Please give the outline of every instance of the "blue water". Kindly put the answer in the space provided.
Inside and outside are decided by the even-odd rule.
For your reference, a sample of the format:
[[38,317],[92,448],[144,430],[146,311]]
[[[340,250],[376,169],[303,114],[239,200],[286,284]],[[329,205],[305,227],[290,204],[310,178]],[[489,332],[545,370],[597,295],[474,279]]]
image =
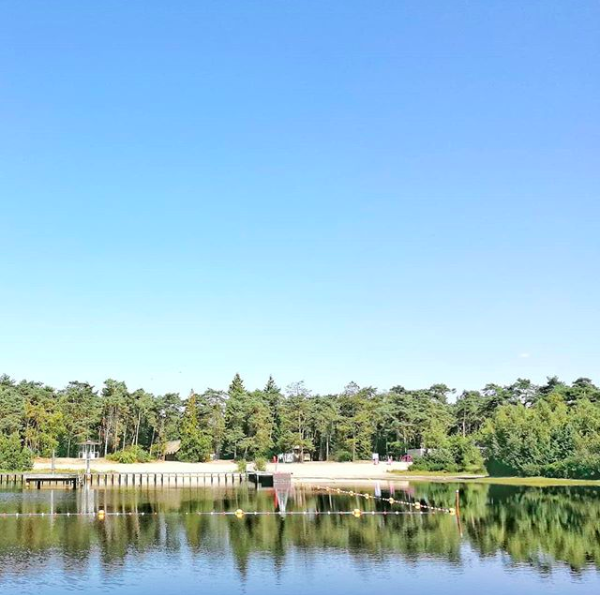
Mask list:
[[[405,507],[297,487],[287,496],[286,511],[310,511],[303,516],[224,516],[207,514],[212,511],[255,510],[278,512],[282,504],[271,490],[256,492],[250,488],[209,489],[51,490],[12,490],[0,492],[0,514],[21,515],[0,517],[0,593],[48,595],[68,592],[140,594],[156,593],[267,594],[273,593],[300,594],[430,593],[460,594],[542,593],[547,594],[600,593],[600,499],[597,489],[518,489],[483,486],[462,486],[460,519],[446,514],[405,514],[397,516],[328,516],[314,512],[353,510],[357,506],[367,511],[408,511]],[[441,506],[452,504],[455,486],[419,485],[395,488],[395,494]],[[100,507],[110,513],[103,521],[93,514]],[[374,486],[360,486],[361,491],[374,491]],[[389,485],[378,486],[386,496]],[[68,512],[75,516],[48,516]],[[27,516],[44,512],[45,516]]]

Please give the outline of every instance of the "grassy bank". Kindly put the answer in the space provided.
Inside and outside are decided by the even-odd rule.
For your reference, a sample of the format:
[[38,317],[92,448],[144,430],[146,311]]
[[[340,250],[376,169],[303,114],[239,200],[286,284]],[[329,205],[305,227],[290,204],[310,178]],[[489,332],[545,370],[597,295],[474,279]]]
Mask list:
[[484,483],[502,485],[539,487],[562,486],[593,486],[600,487],[600,480],[582,480],[540,477],[486,477],[468,480],[473,483]]
[[419,477],[435,479],[465,479],[482,478],[486,476],[483,474],[463,473],[440,471],[412,470],[392,470],[388,472],[394,476],[414,478]]
[[389,473],[399,479],[407,479],[411,481],[450,481],[470,483],[483,483],[501,485],[539,487],[562,486],[593,486],[600,487],[600,480],[584,480],[538,477],[502,477],[478,476],[473,474],[424,471],[402,471],[394,470]]

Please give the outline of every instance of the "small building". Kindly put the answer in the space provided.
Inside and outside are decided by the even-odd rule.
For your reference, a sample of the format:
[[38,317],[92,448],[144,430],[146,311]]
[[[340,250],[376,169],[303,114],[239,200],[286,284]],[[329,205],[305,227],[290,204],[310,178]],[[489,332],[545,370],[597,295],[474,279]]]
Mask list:
[[305,450],[302,454],[302,449],[298,446],[294,446],[292,450],[288,452],[284,453],[280,453],[278,456],[278,462],[289,463],[310,462],[312,459],[310,452]]
[[164,453],[165,460],[176,460],[178,453],[181,447],[181,440],[175,440],[166,442],[165,446]]
[[96,459],[100,457],[99,447],[100,443],[94,441],[88,440],[78,444],[78,458],[83,459]]

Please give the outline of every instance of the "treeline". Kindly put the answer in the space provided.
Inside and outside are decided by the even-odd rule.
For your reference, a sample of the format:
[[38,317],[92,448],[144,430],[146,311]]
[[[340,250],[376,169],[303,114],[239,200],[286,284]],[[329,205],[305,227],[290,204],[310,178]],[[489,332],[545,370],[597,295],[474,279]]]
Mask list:
[[541,387],[523,378],[508,386],[489,384],[477,391],[457,393],[443,383],[412,391],[398,385],[385,392],[350,382],[340,394],[314,395],[301,381],[281,390],[271,377],[262,390],[248,390],[237,374],[226,391],[209,389],[202,393],[191,392],[184,400],[176,392],[156,396],[142,389],[131,391],[124,382],[108,379],[99,391],[87,383],[72,382],[60,391],[38,382],[12,380],[7,376],[0,377],[0,465],[6,467],[11,457],[1,454],[17,446],[38,456],[76,456],[78,442],[98,440],[102,455],[130,461],[151,457],[163,458],[168,441],[181,439],[180,460],[201,461],[214,457],[253,460],[296,449],[301,458],[308,452],[313,459],[346,461],[370,458],[373,452],[398,458],[414,447],[430,450],[415,466],[430,470],[477,471],[485,464],[492,473],[600,478],[600,389],[585,377],[568,384],[552,376]]

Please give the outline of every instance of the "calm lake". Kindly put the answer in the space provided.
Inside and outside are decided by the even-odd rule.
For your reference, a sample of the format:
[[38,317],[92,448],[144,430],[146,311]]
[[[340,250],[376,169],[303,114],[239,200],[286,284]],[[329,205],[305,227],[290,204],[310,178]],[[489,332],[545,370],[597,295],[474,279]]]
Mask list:
[[[76,491],[60,489],[3,489],[0,493],[0,593],[45,595],[84,590],[88,593],[159,594],[204,593],[218,594],[353,594],[386,593],[435,594],[600,593],[600,490],[595,488],[519,488],[490,485],[408,484],[382,482],[345,488],[443,507],[454,506],[455,490],[461,488],[461,515],[421,513],[402,505],[328,492],[309,486],[295,486],[286,494],[244,486],[234,488],[137,489],[89,488]],[[289,514],[225,516],[210,512],[243,510],[273,512],[283,509]],[[354,516],[336,514],[357,509],[388,514]],[[101,521],[93,512],[104,507],[107,517]]]

